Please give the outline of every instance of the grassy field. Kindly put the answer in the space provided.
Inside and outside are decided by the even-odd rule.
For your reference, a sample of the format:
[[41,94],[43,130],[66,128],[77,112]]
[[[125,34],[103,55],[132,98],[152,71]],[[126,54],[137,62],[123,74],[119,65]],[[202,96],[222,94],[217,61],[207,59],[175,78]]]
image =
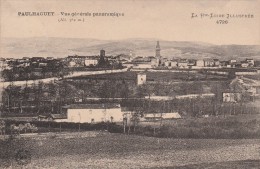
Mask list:
[[[162,121],[162,125],[177,126],[192,126],[192,127],[208,125],[208,124],[215,125],[219,123],[223,126],[223,124],[227,125],[228,128],[232,123],[236,122],[243,123],[248,123],[253,120],[260,120],[260,114],[240,114],[238,115],[229,115],[223,116],[225,115],[217,116],[210,116],[207,118],[195,118],[189,117],[181,119],[168,120],[164,120]],[[141,122],[140,125],[143,126],[147,126],[149,125],[158,127],[160,125],[160,121],[152,122]]]
[[[207,75],[207,76],[203,74],[194,72],[146,72],[148,81],[162,81],[181,80],[227,80],[227,77],[215,75]],[[128,80],[136,80],[136,77],[138,72],[134,72],[128,71],[130,72],[116,73],[108,74],[104,74],[88,76],[75,77],[72,79],[107,79],[112,80],[110,79],[116,80],[118,79],[119,80],[123,79]]]
[[[259,169],[260,167],[260,160],[243,160],[241,161],[232,161],[226,162],[210,163],[198,164],[182,166],[165,167],[165,169]],[[152,169],[159,169],[158,167],[156,168],[149,168]]]
[[145,135],[150,136],[176,138],[217,138],[217,139],[221,138],[225,139],[230,138],[236,139],[249,138],[260,138],[260,114],[240,114],[242,115],[215,116],[211,116],[207,118],[190,118],[167,120],[158,121],[154,121],[146,122],[148,121],[141,122],[137,125],[141,126],[139,130],[138,126],[136,129],[136,133]]
[[[156,168],[175,167],[200,165],[209,166],[219,164],[224,164],[229,161],[256,160],[260,158],[259,152],[260,144],[260,140],[254,139],[242,139],[230,140],[221,139],[217,140],[211,139],[174,139],[158,138],[118,134],[112,134],[103,132],[95,134],[93,134],[88,137],[81,137],[80,134],[73,137],[69,137],[70,134],[57,135],[35,136],[18,139],[12,142],[13,149],[18,149],[22,147],[26,149],[31,153],[32,157],[31,163],[22,167],[25,168],[77,168],[89,168],[93,169],[104,168],[118,169],[137,168]],[[0,162],[0,168],[7,167],[8,165],[8,160],[3,158],[3,153],[5,153],[7,147],[3,146],[5,142],[1,141],[0,150],[1,155]],[[14,168],[19,168],[12,158],[11,161]]]
[[260,75],[258,74],[256,75],[248,75],[244,76],[244,77],[255,80],[260,80]]

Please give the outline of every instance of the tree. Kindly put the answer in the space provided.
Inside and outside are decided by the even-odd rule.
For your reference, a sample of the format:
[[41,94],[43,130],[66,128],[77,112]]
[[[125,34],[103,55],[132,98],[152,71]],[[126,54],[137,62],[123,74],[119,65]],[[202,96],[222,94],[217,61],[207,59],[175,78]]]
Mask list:
[[0,120],[0,132],[2,136],[4,134],[5,136],[5,133],[6,125],[4,120]]
[[136,127],[138,124],[142,115],[142,111],[136,112],[135,110],[132,114],[131,119],[132,122],[134,127],[133,129],[134,131],[132,132],[135,132],[136,131]]
[[35,95],[36,93],[35,98],[36,106],[38,110],[38,114],[39,113],[41,108],[42,104],[41,105],[43,94],[43,89],[44,85],[42,81],[39,81],[37,86],[36,89]]
[[119,89],[120,89],[120,97],[126,99],[130,98],[129,97],[130,90],[128,85],[124,80],[123,83]]
[[13,71],[13,69],[9,70],[10,69],[4,69],[2,72],[2,76],[5,80],[6,81],[14,81],[15,79]]
[[9,112],[10,112],[10,109],[18,105],[19,103],[20,105],[21,93],[21,86],[14,86],[12,82],[7,88],[6,87],[3,93],[3,97],[4,107],[7,107]]
[[110,85],[112,84],[110,84],[106,81],[102,83],[98,90],[98,93],[99,97],[104,98],[109,98],[110,96],[110,90],[109,92],[110,88]]
[[148,96],[150,99],[150,97],[154,92],[154,88],[150,85],[146,84],[141,85],[137,86],[136,91],[136,93],[137,97],[141,98],[145,96]]

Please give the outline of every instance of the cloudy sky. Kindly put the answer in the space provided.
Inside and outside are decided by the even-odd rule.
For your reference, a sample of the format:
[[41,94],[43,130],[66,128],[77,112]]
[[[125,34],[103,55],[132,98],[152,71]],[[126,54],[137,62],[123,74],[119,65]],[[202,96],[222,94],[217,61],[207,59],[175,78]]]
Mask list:
[[[260,0],[163,0],[105,0],[33,0],[8,0],[0,0],[1,4],[1,32],[1,37],[13,37],[17,38],[30,37],[58,37],[81,38],[91,38],[109,40],[115,40],[131,38],[153,38],[172,41],[199,41],[217,44],[260,44]],[[63,18],[60,12],[91,12],[89,13],[98,12],[102,13],[105,12],[111,13],[112,12],[124,13],[123,17],[85,17],[85,22],[68,22],[72,17],[65,17],[67,22],[59,22],[58,19]],[[199,18],[201,13],[210,14],[210,13],[219,14],[251,14],[255,17],[250,19],[238,18],[228,19],[228,24],[216,24],[217,18],[210,19],[208,18]],[[17,12],[55,12],[55,16],[51,17],[42,17],[32,16],[24,17],[18,16]],[[196,13],[199,17],[191,19],[191,13]],[[74,17],[76,19],[84,18],[82,17]]]

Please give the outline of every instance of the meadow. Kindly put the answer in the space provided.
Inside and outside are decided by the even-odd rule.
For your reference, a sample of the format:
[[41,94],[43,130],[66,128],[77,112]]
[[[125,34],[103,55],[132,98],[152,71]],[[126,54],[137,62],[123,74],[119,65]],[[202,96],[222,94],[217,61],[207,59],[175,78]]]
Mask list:
[[[5,141],[1,140],[0,153],[0,168],[8,167],[11,163],[13,168],[89,168],[93,169],[102,168],[114,169],[143,168],[160,168],[171,167],[194,166],[189,168],[196,168],[196,166],[209,166],[212,164],[219,163],[223,164],[230,161],[239,161],[243,164],[243,160],[258,160],[260,156],[259,153],[260,142],[256,139],[217,139],[177,139],[159,138],[139,136],[133,135],[115,134],[97,131],[96,134],[93,134],[88,137],[81,137],[88,132],[82,132],[73,137],[69,137],[69,133],[61,135],[57,134],[53,134],[42,136],[38,135],[12,140],[13,152],[22,147],[30,152],[32,157],[31,162],[24,166],[19,166],[14,159],[4,159],[3,155],[6,151]],[[10,146],[8,148],[10,153]]]
[[144,122],[139,123],[140,128],[136,126],[136,134],[140,134],[142,135],[159,137],[168,138],[203,138],[210,139],[208,138],[215,139],[239,139],[260,138],[260,114],[239,114],[241,115],[215,116],[211,116],[207,118],[189,118],[181,119],[156,121]]
[[[147,71],[149,72],[145,72],[147,76],[147,80],[150,81],[163,81],[182,80],[186,81],[189,80],[193,81],[206,80],[227,80],[227,77],[225,76],[205,74],[197,72],[184,71],[176,72],[151,72]],[[128,80],[136,80],[136,77],[138,72],[130,71],[126,72],[118,73],[106,74],[94,75],[86,76],[74,77],[71,79],[106,79],[119,80],[123,79]]]

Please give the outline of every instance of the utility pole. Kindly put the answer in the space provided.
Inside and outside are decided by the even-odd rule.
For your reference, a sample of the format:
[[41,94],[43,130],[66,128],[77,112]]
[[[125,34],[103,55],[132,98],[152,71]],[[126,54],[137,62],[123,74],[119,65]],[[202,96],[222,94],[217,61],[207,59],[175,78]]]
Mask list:
[[123,120],[123,132],[125,133],[126,132],[127,118],[128,117],[124,117]]
[[80,133],[81,127],[80,129],[81,125],[80,127],[81,121],[81,117],[80,113],[78,113],[79,117],[79,129],[78,129]]

